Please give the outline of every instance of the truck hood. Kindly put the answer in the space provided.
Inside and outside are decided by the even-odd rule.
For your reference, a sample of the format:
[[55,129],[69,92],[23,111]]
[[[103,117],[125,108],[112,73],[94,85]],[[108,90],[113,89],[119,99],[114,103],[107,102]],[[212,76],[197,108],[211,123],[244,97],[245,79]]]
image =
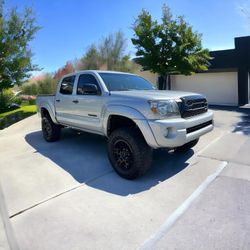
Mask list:
[[110,92],[111,96],[123,97],[127,97],[143,99],[150,100],[161,100],[174,99],[178,99],[182,97],[187,96],[198,95],[197,93],[185,92],[180,91],[164,90],[133,90],[129,91],[112,91]]

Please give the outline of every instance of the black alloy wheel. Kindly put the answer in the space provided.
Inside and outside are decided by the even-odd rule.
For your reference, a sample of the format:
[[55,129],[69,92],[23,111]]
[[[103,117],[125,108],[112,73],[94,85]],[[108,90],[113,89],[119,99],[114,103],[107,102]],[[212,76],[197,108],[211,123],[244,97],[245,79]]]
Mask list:
[[54,123],[48,115],[42,117],[42,130],[44,139],[48,142],[52,142],[56,141],[60,139],[61,131],[61,126]]
[[131,180],[143,175],[146,171],[150,168],[152,160],[152,150],[147,144],[143,136],[140,131],[136,128],[132,127],[123,127],[117,129],[113,131],[109,137],[108,144],[108,156],[111,164],[116,172],[122,177]]

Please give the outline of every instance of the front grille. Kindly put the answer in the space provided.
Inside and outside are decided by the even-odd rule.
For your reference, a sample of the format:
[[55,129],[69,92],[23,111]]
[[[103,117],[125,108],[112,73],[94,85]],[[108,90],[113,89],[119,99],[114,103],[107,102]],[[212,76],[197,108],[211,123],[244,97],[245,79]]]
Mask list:
[[187,128],[187,134],[190,133],[194,132],[195,131],[203,128],[213,124],[212,120],[209,121],[189,128]]
[[207,112],[208,108],[208,104],[206,98],[203,97],[199,95],[195,96],[189,96],[181,98],[181,103],[180,101],[179,105],[181,116],[182,118],[186,118],[194,116]]

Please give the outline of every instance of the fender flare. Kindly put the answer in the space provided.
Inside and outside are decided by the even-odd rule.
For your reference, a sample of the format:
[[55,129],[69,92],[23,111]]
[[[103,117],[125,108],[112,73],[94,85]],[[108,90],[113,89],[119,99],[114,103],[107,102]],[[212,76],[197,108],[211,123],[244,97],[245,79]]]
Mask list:
[[42,109],[46,109],[48,112],[50,116],[50,117],[55,124],[59,124],[55,117],[55,110],[52,108],[51,107],[48,103],[44,102],[45,103],[41,103],[40,110],[39,109],[41,116],[42,114]]
[[157,148],[159,146],[158,145],[151,129],[147,120],[142,113],[141,113],[137,110],[133,108],[128,106],[118,105],[109,105],[104,108],[103,115],[103,131],[106,136],[108,136],[108,125],[110,117],[110,116],[114,115],[123,116],[130,119],[134,122],[135,122],[138,127],[140,130],[145,140],[149,146],[153,148]]

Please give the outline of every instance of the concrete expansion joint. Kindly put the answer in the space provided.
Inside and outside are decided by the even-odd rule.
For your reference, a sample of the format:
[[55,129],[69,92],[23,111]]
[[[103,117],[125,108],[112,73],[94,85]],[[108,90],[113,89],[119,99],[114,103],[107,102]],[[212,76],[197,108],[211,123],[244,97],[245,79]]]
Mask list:
[[222,162],[226,161],[227,163],[227,161],[216,157],[201,155],[197,155],[197,157],[208,159],[215,160]]
[[233,163],[241,165],[245,165],[250,167],[250,165],[246,164],[243,164],[243,163],[236,160],[229,160],[231,161],[222,159],[215,157],[208,156],[202,155],[198,155],[198,157],[208,159],[216,160],[222,162]]
[[235,179],[239,180],[243,182],[247,182],[250,183],[250,180],[244,179],[246,178],[235,177],[222,175],[218,177],[220,177],[221,178],[235,180]]
[[114,172],[114,170],[111,170],[103,174],[93,178],[86,182],[84,183],[87,184],[88,184],[102,177],[110,174]]
[[40,205],[45,203],[58,197],[68,193],[81,187],[85,186],[85,185],[94,181],[100,178],[113,172],[115,171],[111,170],[103,174],[98,176],[98,177],[93,178],[88,181],[84,183],[81,183],[77,185],[72,188],[58,194],[52,196],[35,204],[20,211],[10,216],[9,218],[12,218],[25,212]]
[[58,194],[52,196],[33,205],[22,210],[21,210],[18,212],[10,216],[9,218],[12,218],[25,212],[32,209],[32,208],[36,207],[40,205],[56,198],[71,191],[76,189],[86,184],[84,183],[82,184],[76,185],[76,186],[72,188]]

